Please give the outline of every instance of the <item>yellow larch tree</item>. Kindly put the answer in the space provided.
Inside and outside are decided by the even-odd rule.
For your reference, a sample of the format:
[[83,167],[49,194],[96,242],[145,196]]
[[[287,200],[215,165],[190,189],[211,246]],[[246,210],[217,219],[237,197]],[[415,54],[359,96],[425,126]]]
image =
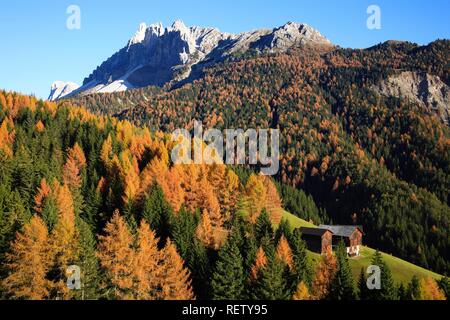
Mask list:
[[246,204],[249,215],[249,218],[252,223],[255,223],[260,214],[261,214],[262,210],[265,206],[265,200],[267,195],[266,193],[266,189],[263,182],[256,174],[252,174],[249,178],[245,187],[246,197]]
[[311,296],[309,292],[309,290],[305,283],[303,281],[301,282],[300,282],[292,298],[292,300],[311,300]]

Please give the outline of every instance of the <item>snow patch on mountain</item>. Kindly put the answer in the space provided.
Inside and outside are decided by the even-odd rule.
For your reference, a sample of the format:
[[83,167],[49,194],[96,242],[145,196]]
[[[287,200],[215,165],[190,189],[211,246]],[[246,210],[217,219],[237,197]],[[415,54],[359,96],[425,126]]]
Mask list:
[[74,91],[78,89],[80,86],[75,83],[71,82],[56,81],[52,84],[50,94],[47,100],[54,101],[58,100],[70,94]]

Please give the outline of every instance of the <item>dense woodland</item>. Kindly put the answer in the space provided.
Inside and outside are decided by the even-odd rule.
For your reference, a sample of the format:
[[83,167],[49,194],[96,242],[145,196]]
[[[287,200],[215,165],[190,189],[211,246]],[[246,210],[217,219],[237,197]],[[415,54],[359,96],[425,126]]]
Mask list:
[[94,113],[114,115],[121,119],[127,119],[138,125],[145,125],[152,131],[170,132],[179,127],[192,128],[194,119],[202,121],[205,127],[228,128],[279,128],[282,133],[282,168],[276,179],[287,210],[307,220],[340,224],[361,224],[366,232],[365,242],[371,246],[445,275],[450,269],[449,253],[450,239],[448,235],[450,216],[450,130],[432,112],[404,99],[382,96],[372,89],[376,83],[402,71],[419,71],[439,76],[446,84],[450,84],[449,72],[450,40],[439,40],[423,47],[405,42],[387,42],[365,50],[337,49],[323,52],[308,48],[293,50],[285,54],[255,54],[241,58],[234,58],[207,69],[201,78],[180,88],[147,88],[120,93],[75,97],[70,103],[85,106]]
[[[269,178],[245,170],[216,165],[177,166],[170,163],[169,156],[173,143],[168,135],[113,118],[98,116],[66,102],[56,104],[13,93],[0,92],[0,294],[3,299],[142,299],[146,300],[231,299],[294,299],[298,300],[317,299],[445,299],[449,286],[447,277],[440,280],[413,278],[408,286],[394,283],[390,271],[377,251],[372,262],[381,267],[383,290],[367,291],[364,269],[359,279],[353,279],[342,243],[335,255],[326,255],[316,263],[311,262],[298,230],[293,230],[281,216],[282,194],[286,195],[285,203],[299,214],[309,214],[312,221],[325,214],[304,191],[280,185]],[[66,284],[67,268],[73,265],[81,267],[82,290],[69,290]]]

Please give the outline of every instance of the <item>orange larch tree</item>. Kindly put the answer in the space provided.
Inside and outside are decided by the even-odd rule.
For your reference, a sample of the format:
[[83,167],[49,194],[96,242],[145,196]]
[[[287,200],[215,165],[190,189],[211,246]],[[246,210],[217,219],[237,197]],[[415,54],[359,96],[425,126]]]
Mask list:
[[3,286],[8,294],[14,298],[21,299],[42,300],[48,298],[49,294],[49,281],[45,278],[49,270],[50,264],[48,252],[48,232],[45,223],[37,216],[33,216],[30,221],[24,226],[23,231],[17,233],[16,238],[11,246],[11,251],[7,256],[8,262],[6,266],[10,271],[9,275],[3,280]]
[[294,267],[293,254],[288,242],[284,235],[280,238],[276,249],[276,253],[279,259],[285,263],[289,268],[289,270],[293,271]]
[[195,298],[192,288],[189,270],[184,267],[184,262],[178,253],[174,244],[173,244],[169,238],[165,247],[162,252],[163,256],[163,265],[161,277],[161,289],[162,289],[160,298],[164,300],[194,300]]
[[337,269],[337,261],[335,257],[332,253],[328,253],[323,256],[321,261],[316,270],[314,281],[313,279],[311,294],[314,299],[318,300],[325,299],[328,295],[330,291],[330,286],[335,276]]
[[115,297],[121,299],[133,299],[132,291],[133,287],[133,270],[135,253],[132,247],[133,243],[133,238],[124,220],[120,215],[116,210],[110,222],[107,223],[104,236],[99,236],[99,244],[97,252],[101,267],[105,270],[109,281],[113,288]]
[[71,293],[66,286],[65,279],[66,271],[69,266],[76,262],[79,252],[78,240],[79,236],[75,223],[75,214],[74,210],[73,199],[68,185],[61,186],[55,182],[55,186],[54,189],[58,214],[57,222],[49,238],[51,254],[53,261],[53,267],[59,271],[59,275],[56,280],[55,286],[56,294],[60,297],[65,298],[70,298]]
[[264,249],[261,247],[260,247],[257,252],[255,262],[251,270],[251,281],[255,281],[258,277],[258,273],[260,269],[265,268],[267,264],[267,258]]
[[138,234],[136,254],[134,262],[133,275],[134,281],[133,292],[137,300],[152,300],[157,299],[160,293],[159,286],[160,281],[162,258],[161,254],[158,249],[158,240],[148,224],[143,220],[138,230]]

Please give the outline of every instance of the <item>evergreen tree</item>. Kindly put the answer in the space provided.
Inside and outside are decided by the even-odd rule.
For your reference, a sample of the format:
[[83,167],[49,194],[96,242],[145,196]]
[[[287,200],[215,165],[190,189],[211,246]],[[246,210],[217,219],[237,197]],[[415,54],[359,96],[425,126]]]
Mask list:
[[99,262],[95,252],[96,244],[95,237],[88,223],[81,219],[77,219],[77,227],[79,231],[79,247],[80,249],[77,264],[81,270],[81,290],[76,292],[75,293],[75,298],[79,300],[94,300],[99,298],[101,294],[100,283],[100,279]]
[[150,225],[151,229],[155,231],[157,235],[161,240],[162,244],[164,244],[166,239],[169,235],[168,232],[170,223],[172,216],[172,209],[169,203],[166,201],[164,193],[161,187],[155,182],[154,182],[147,197],[146,197],[143,205],[142,214],[142,218]]
[[358,282],[358,291],[359,299],[362,300],[367,300],[368,298],[368,292],[367,281],[364,268],[361,268],[361,270]]
[[381,274],[381,290],[374,289],[368,291],[368,300],[397,300],[397,296],[396,287],[393,280],[392,275],[390,270],[384,261],[380,252],[377,250],[372,259],[371,264],[380,268]]
[[448,277],[446,276],[444,277],[442,277],[438,282],[439,286],[445,295],[448,301],[449,298],[450,290],[450,281]]
[[251,298],[254,300],[286,300],[291,298],[290,291],[285,278],[285,267],[284,263],[279,260],[276,256],[269,256],[266,266],[263,267],[258,270],[257,278],[253,286],[252,291]]
[[230,238],[224,246],[219,252],[218,260],[214,271],[212,277],[211,285],[212,289],[212,298],[216,300],[239,300],[244,298],[244,284],[245,280],[244,276],[243,259],[238,246],[239,237],[231,236]]
[[407,291],[403,283],[400,283],[400,284],[397,289],[398,299],[403,301],[408,300],[409,300],[408,296]]
[[340,241],[338,248],[336,252],[337,264],[337,268],[336,273],[331,283],[330,293],[329,298],[333,300],[356,300],[353,278],[348,260],[347,255],[346,249],[343,241]]
[[197,298],[201,300],[210,298],[211,292],[209,286],[209,282],[211,270],[209,258],[207,250],[201,241],[196,236],[196,230],[199,218],[197,214],[192,214],[182,207],[177,216],[174,217],[171,232],[173,240],[175,243],[181,256],[191,272],[192,276],[192,284]]
[[275,234],[275,241],[277,244],[282,236],[283,236],[287,239],[289,243],[292,243],[293,235],[292,228],[288,220],[287,219],[283,219],[279,225],[277,230]]
[[407,295],[409,300],[419,300],[420,298],[420,283],[419,279],[415,274],[408,285],[407,291]]
[[273,226],[268,213],[264,208],[259,216],[256,221],[255,228],[255,234],[256,240],[259,244],[263,238],[266,238],[272,240],[274,236]]
[[313,276],[313,272],[308,256],[306,245],[302,238],[299,230],[296,230],[294,233],[290,244],[292,249],[294,265],[293,280],[294,283],[301,283],[302,281],[309,286],[311,285]]

